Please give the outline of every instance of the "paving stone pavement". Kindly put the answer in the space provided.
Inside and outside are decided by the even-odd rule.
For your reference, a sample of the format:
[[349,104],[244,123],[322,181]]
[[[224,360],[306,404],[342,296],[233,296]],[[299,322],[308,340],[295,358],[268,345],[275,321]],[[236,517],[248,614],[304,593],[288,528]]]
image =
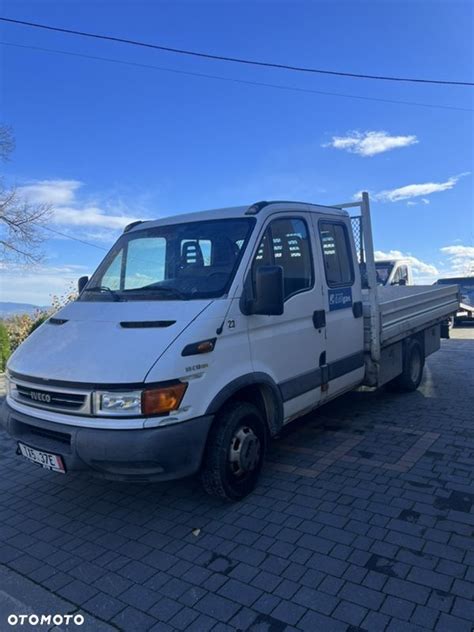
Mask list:
[[[22,602],[35,608],[34,592],[39,589],[84,615],[88,629],[103,621],[104,629],[163,632],[170,630],[284,632],[412,632],[432,629],[438,632],[471,632],[474,625],[474,388],[474,327],[454,329],[451,340],[442,342],[442,350],[428,359],[424,381],[416,393],[401,395],[385,392],[352,392],[293,425],[272,445],[260,486],[246,501],[226,505],[203,494],[196,480],[141,486],[97,481],[86,476],[56,474],[34,467],[15,455],[15,445],[4,433],[0,433],[0,562],[11,577],[24,580]],[[0,630],[15,629],[2,620]]]

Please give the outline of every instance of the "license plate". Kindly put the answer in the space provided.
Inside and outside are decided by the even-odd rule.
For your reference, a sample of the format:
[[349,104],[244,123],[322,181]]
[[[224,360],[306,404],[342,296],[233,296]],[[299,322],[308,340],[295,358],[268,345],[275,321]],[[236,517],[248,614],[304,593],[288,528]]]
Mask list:
[[44,468],[57,472],[66,473],[66,469],[61,456],[38,450],[22,443],[18,442],[18,447],[21,454],[30,461],[40,465]]

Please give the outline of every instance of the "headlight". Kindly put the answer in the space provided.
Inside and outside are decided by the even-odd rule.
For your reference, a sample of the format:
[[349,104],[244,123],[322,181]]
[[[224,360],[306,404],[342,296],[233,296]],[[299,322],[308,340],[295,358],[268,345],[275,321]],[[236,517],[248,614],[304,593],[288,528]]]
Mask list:
[[155,388],[146,389],[142,391],[137,391],[119,392],[115,391],[107,392],[96,392],[94,398],[95,405],[94,410],[95,414],[106,416],[147,416],[158,415],[168,413],[178,409],[187,388],[187,383],[178,382],[173,384]]
[[96,408],[95,413],[103,415],[118,416],[127,415],[125,416],[141,415],[141,391],[131,391],[129,392],[97,392],[95,395]]

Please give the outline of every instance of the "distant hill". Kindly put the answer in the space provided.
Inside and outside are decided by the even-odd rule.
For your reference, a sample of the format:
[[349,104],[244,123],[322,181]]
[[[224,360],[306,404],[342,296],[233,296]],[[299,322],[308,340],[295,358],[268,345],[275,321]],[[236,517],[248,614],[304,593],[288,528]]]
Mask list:
[[28,314],[33,315],[37,310],[50,309],[43,306],[39,306],[25,303],[5,302],[0,302],[0,318],[6,318],[11,316],[24,314]]

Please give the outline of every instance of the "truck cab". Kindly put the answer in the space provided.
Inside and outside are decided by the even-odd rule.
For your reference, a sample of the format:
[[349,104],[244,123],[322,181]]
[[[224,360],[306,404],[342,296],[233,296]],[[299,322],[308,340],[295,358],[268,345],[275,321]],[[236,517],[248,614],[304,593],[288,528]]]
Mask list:
[[[439,321],[457,307],[456,288],[430,288],[412,295],[409,288],[388,287],[382,296],[377,294],[368,198],[366,193],[361,202],[344,205],[361,209],[363,243],[355,244],[351,217],[343,204],[335,207],[292,202],[259,202],[250,206],[214,210],[131,224],[127,228],[90,278],[80,278],[78,298],[48,319],[14,352],[7,365],[7,395],[2,417],[4,427],[17,442],[18,453],[33,462],[60,473],[83,469],[105,479],[135,481],[162,481],[200,473],[205,489],[214,495],[235,501],[249,493],[257,482],[268,443],[289,422],[362,383],[377,386],[392,380],[403,390],[414,390],[421,381],[424,358],[439,347]],[[362,251],[365,255],[369,289],[362,291],[359,264]]]
[[375,264],[377,279],[377,284],[381,286],[400,285],[413,285],[413,276],[410,261],[405,259],[376,259]]
[[449,326],[456,326],[462,323],[470,323],[474,321],[474,276],[464,276],[462,277],[450,277],[438,279],[435,285],[454,285],[458,286],[460,294],[460,303],[459,308],[455,314],[449,318]]

